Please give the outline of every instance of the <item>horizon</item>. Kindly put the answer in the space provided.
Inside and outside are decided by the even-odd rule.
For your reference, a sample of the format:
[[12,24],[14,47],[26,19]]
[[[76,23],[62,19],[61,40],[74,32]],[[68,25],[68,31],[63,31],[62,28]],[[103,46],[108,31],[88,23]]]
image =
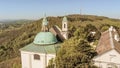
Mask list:
[[91,1],[87,0],[78,0],[74,1],[74,0],[69,1],[67,0],[66,1],[62,0],[57,1],[55,0],[47,1],[49,0],[36,0],[32,1],[32,0],[5,0],[0,2],[0,9],[1,7],[0,14],[0,20],[17,20],[21,19],[36,20],[42,18],[44,15],[45,14],[48,16],[62,16],[72,14],[76,14],[91,15],[104,16],[106,17],[119,19],[120,17],[120,12],[119,14],[120,10],[119,8],[120,4],[120,1],[114,0],[115,1],[108,0],[104,1],[104,0],[97,1],[95,0]]
[[[44,18],[45,15],[43,13],[43,16],[36,19],[20,19],[22,18],[18,19],[0,19],[0,22],[13,21],[26,20],[38,20]],[[101,17],[106,17],[114,19],[120,19],[120,18],[116,18],[105,16],[95,15],[85,14],[81,14],[84,15],[96,16]],[[64,16],[73,15],[81,15],[79,14],[70,14],[66,15],[62,15],[55,16],[50,15],[52,16],[46,16],[49,17],[59,17],[60,16],[60,17]]]

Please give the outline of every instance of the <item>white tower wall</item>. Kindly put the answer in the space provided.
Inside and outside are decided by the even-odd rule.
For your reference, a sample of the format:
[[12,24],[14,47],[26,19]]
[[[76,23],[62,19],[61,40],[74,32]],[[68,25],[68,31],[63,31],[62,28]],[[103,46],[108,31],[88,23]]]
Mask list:
[[68,31],[68,26],[67,22],[64,22],[63,20],[62,25],[62,31]]
[[65,39],[68,39],[68,22],[66,17],[64,17],[62,23],[62,33],[61,33]]

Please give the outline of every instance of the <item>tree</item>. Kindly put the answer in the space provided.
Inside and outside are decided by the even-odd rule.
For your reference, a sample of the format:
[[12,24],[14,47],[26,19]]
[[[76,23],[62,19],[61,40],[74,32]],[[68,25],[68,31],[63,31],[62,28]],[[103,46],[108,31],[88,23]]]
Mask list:
[[109,29],[110,25],[106,24],[102,25],[100,28],[101,32],[103,32]]
[[69,38],[75,36],[72,34],[76,31],[76,27],[75,26],[71,26],[69,30]]
[[[86,39],[88,42],[92,42],[98,40],[100,38],[101,34],[99,30],[93,25],[91,24],[90,24],[86,25],[86,27],[84,28],[84,32],[86,35]],[[95,32],[95,34],[90,33],[92,32]]]
[[92,58],[96,55],[96,53],[86,41],[82,40],[79,39],[74,37],[75,38],[72,38],[64,42],[58,52],[55,60],[56,64],[56,67],[59,68],[93,68],[94,66],[91,62]]
[[47,67],[48,68],[54,68],[55,66],[54,59],[53,57],[50,61],[49,59],[49,63]]
[[94,25],[90,24],[87,24],[85,28],[85,32],[89,32],[88,33],[92,31],[96,31],[97,29]]
[[81,26],[77,28],[76,31],[74,31],[73,35],[74,33],[74,38],[75,36],[83,39],[85,38],[84,30],[84,27],[81,27]]

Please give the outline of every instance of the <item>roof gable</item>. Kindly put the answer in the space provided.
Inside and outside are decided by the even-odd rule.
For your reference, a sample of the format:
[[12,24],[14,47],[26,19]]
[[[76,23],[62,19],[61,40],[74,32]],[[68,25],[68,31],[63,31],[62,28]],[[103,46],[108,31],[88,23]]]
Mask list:
[[98,44],[96,48],[96,50],[99,55],[111,50],[114,49],[118,52],[120,53],[120,42],[119,42],[114,39],[114,35],[118,33],[117,32],[113,27],[113,30],[111,30],[111,27],[110,29],[102,33],[101,37]]

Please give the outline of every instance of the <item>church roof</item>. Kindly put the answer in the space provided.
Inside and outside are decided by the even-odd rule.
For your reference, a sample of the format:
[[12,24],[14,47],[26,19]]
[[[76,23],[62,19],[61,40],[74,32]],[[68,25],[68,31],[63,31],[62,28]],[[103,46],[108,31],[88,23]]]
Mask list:
[[[54,33],[49,32],[46,28],[46,27],[48,23],[47,18],[46,20],[46,16],[43,20],[42,25],[42,30],[43,28],[42,32],[39,32],[34,39],[34,40],[31,44],[27,45],[19,50],[24,51],[31,52],[42,53],[55,54],[59,47],[60,47],[60,43],[58,43],[58,41],[56,37],[58,36],[54,35]],[[60,29],[56,28],[54,28],[58,30],[57,31],[58,33]],[[64,20],[67,20],[65,16]]]
[[61,29],[56,25],[55,25],[50,29],[50,33],[51,31],[56,37],[57,35],[57,39],[61,41],[64,41],[65,39],[61,33]]
[[60,46],[60,43],[56,44],[48,45],[44,45],[46,46],[42,45],[40,46],[33,43],[29,44],[23,48],[19,49],[22,51],[32,52],[39,53],[43,53],[52,54],[56,54],[56,52]]
[[67,22],[67,17],[65,16],[64,15],[63,22]]
[[43,45],[44,43],[44,45],[47,44],[52,44],[57,43],[57,40],[55,36],[50,32],[41,32],[37,34],[33,42],[35,44]]
[[109,51],[113,49],[114,49],[118,52],[120,53],[120,41],[115,40],[115,38],[114,38],[116,34],[118,34],[116,30],[114,29],[110,30],[108,30],[102,33],[101,37],[98,44],[96,48],[97,53],[100,55]]

